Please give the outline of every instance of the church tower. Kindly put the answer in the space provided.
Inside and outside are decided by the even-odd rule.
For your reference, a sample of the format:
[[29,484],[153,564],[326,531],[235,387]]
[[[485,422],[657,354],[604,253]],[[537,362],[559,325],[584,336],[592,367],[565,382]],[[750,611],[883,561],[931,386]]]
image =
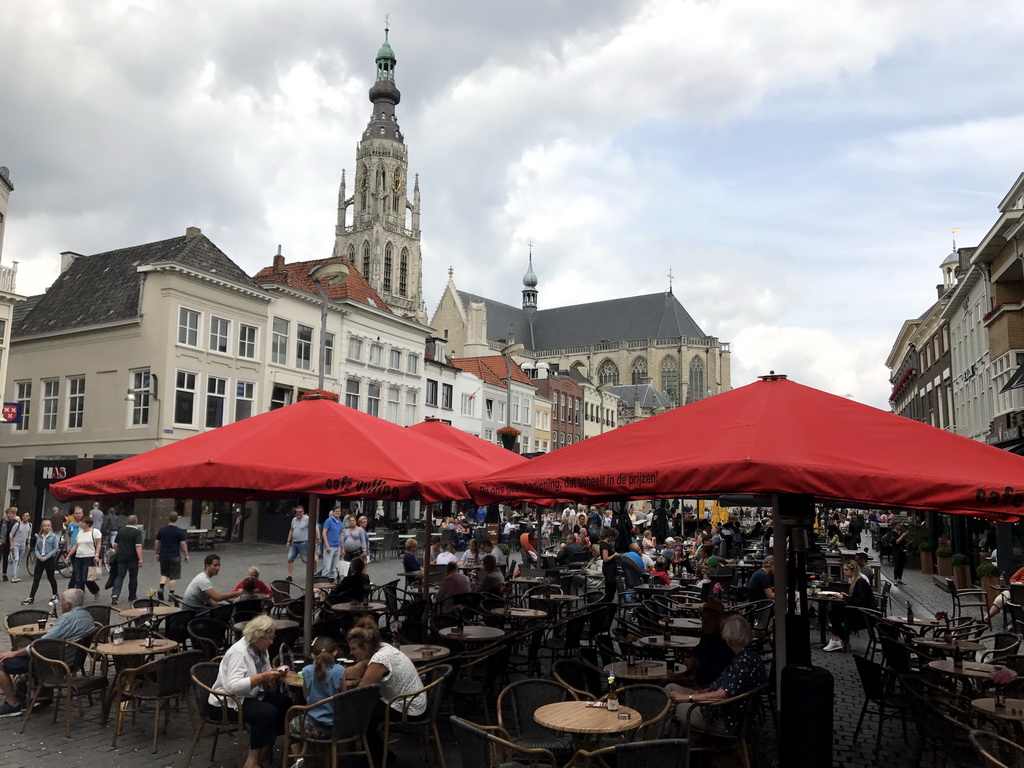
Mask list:
[[373,111],[357,148],[353,196],[346,197],[346,176],[343,171],[339,194],[334,256],[348,258],[396,314],[427,323],[422,291],[422,266],[420,246],[420,195],[417,175],[414,182],[412,202],[408,195],[408,154],[394,109],[400,101],[400,92],[395,84],[395,68],[397,60],[388,40],[389,29],[385,28],[385,40],[376,57],[376,81],[368,92]]

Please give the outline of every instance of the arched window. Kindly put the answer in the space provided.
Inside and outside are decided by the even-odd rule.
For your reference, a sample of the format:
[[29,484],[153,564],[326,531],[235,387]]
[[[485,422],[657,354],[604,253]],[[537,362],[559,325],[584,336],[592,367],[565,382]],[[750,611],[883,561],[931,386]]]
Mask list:
[[407,295],[408,285],[408,248],[403,248],[400,255],[399,276],[399,295],[403,297]]
[[648,367],[646,358],[642,357],[639,357],[634,360],[632,368],[632,384],[636,385],[648,383]]
[[599,367],[598,375],[600,384],[604,384],[619,385],[619,371],[616,365],[610,360],[605,360]]
[[347,255],[348,260],[354,267],[355,263],[355,250],[354,245],[350,244],[348,248]]
[[679,406],[679,380],[678,367],[674,357],[668,356],[663,359],[661,370],[661,389],[667,393],[674,407]]
[[364,212],[367,208],[367,188],[369,183],[368,172],[368,168],[364,165],[362,169],[357,182],[360,188],[360,210]]
[[689,382],[687,402],[694,402],[703,398],[705,393],[704,372],[704,368],[702,360],[698,357],[694,357],[689,368]]
[[364,241],[362,252],[362,262],[361,271],[364,278],[368,280],[370,279],[370,245],[368,241]]
[[392,288],[392,272],[393,250],[390,242],[385,245],[383,272],[383,292],[390,292]]

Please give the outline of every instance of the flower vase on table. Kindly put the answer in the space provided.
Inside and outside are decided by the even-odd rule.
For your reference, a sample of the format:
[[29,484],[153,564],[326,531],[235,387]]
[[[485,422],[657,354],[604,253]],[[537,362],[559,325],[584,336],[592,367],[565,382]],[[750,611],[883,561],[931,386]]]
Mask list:
[[1006,708],[1006,688],[1014,679],[1012,673],[1004,667],[1000,667],[992,674],[992,680],[995,685],[995,707],[1001,709]]

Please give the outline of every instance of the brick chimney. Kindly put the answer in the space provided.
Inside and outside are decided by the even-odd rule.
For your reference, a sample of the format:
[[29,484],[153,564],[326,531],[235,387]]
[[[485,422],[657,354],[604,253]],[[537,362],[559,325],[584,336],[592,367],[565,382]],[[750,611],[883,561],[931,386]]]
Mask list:
[[285,259],[282,253],[282,248],[279,243],[277,252],[273,260],[273,269],[276,271],[283,271],[285,264]]

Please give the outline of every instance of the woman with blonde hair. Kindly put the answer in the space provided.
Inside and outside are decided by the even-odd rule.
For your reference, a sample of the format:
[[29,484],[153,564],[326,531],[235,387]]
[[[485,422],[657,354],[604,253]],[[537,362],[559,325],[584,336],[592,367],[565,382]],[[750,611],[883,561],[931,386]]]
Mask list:
[[259,578],[260,572],[256,566],[252,566],[248,568],[245,577],[238,582],[232,591],[236,592],[244,589],[243,583],[246,579],[251,578],[255,580],[255,592],[260,596],[271,597],[272,593],[269,587]]
[[[367,733],[367,739],[374,765],[382,765],[385,747],[380,731],[384,723],[388,701],[397,695],[415,693],[424,689],[419,674],[409,657],[393,646],[382,643],[377,626],[373,618],[363,617],[347,634],[350,654],[357,662],[344,671],[346,679],[359,679],[359,686],[380,684],[380,698],[376,703]],[[427,697],[425,693],[402,700],[394,706],[396,712],[404,711],[410,716],[420,716],[426,711]]]
[[851,560],[843,564],[844,578],[849,579],[849,586],[847,594],[843,596],[843,601],[830,606],[829,615],[831,626],[832,637],[829,643],[824,646],[823,651],[831,652],[843,649],[844,645],[842,638],[848,628],[847,606],[867,608],[875,608],[875,600],[873,590],[867,580],[861,577],[860,569],[855,561]]
[[[241,699],[243,722],[249,726],[249,752],[243,768],[269,768],[273,759],[273,747],[277,736],[283,733],[285,717],[291,702],[290,698],[276,689],[276,684],[285,674],[271,667],[269,652],[276,630],[273,620],[268,615],[259,615],[248,622],[241,638],[228,649],[221,662],[213,689],[225,692]],[[234,700],[219,698],[211,693],[208,700],[210,718],[220,718],[222,704],[234,710]]]

